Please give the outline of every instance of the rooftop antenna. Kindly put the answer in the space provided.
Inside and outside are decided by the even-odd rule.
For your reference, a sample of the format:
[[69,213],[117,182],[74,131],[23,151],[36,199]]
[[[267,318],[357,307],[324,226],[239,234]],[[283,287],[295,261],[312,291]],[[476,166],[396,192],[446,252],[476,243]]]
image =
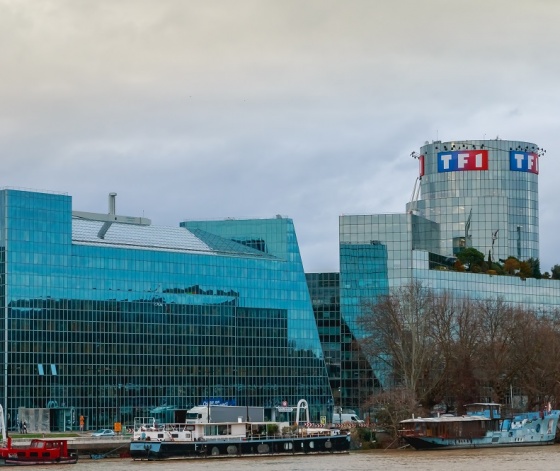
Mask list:
[[[421,179],[421,175],[416,177],[410,200],[411,204],[417,201],[419,197],[420,189],[420,185],[419,183]],[[412,151],[414,152],[411,152],[410,156],[415,159],[419,159],[420,157],[416,151]]]
[[468,247],[469,245],[468,241],[470,236],[469,235],[469,231],[471,223],[472,215],[472,209],[471,207],[468,218],[465,225],[465,247]]
[[420,185],[419,183],[421,179],[420,177],[416,177],[413,189],[411,196],[410,202],[413,203],[417,201],[419,197],[420,189]]
[[498,230],[492,232],[492,236],[491,253],[491,260],[494,261],[494,249],[495,241],[497,240],[498,236],[499,229],[496,229]]

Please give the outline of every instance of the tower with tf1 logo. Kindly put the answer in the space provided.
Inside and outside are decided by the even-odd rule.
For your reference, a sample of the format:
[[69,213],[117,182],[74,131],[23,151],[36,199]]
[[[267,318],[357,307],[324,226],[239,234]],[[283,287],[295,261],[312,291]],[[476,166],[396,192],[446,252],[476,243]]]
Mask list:
[[492,140],[471,140],[444,142],[434,141],[421,147],[419,156],[420,166],[420,197],[416,198],[407,205],[407,211],[439,224],[439,231],[431,230],[425,234],[437,239],[431,242],[434,251],[443,256],[453,256],[464,247],[473,247],[494,260],[507,259],[510,255],[522,260],[539,259],[538,226],[538,178],[540,158],[545,152],[534,143],[496,139]]

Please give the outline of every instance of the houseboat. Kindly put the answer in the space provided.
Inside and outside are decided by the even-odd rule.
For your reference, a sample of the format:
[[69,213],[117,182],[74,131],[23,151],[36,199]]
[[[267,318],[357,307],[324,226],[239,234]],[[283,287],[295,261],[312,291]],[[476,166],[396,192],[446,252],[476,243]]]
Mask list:
[[[241,417],[237,422],[157,424],[153,418],[135,418],[133,437],[130,444],[130,456],[136,460],[157,460],[204,457],[237,457],[255,455],[293,455],[298,454],[347,452],[350,447],[350,436],[337,429],[331,429],[323,427],[312,427],[307,416],[307,422],[301,427],[298,420],[291,427],[288,423],[264,422],[254,422],[242,421]],[[298,406],[298,418],[300,405],[303,399]]]
[[554,444],[560,411],[547,408],[539,412],[529,412],[503,417],[501,413],[501,405],[496,403],[476,403],[466,405],[466,414],[461,416],[442,414],[435,417],[418,417],[401,421],[399,433],[400,437],[415,449],[450,449],[515,446],[548,445]]

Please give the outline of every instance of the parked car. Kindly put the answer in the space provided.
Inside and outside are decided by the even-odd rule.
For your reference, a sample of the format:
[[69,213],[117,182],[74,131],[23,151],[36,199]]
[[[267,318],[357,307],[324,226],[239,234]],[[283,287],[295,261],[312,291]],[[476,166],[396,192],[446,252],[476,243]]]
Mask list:
[[115,436],[115,432],[113,430],[109,429],[101,429],[92,433],[92,437],[110,437]]

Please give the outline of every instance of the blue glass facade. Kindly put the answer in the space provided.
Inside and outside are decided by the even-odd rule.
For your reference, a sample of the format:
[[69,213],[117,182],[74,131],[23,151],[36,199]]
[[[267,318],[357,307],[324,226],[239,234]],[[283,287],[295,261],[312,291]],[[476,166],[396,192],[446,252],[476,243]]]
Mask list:
[[294,405],[300,397],[308,399],[313,420],[330,413],[332,396],[292,220],[286,219],[210,222],[183,222],[182,227],[170,228],[113,223],[101,238],[102,222],[73,216],[71,196],[6,189],[0,191],[0,301],[4,320],[2,324],[3,400],[13,425],[19,407],[62,409],[65,422],[52,424],[54,428],[76,427],[78,416],[84,415],[87,427],[111,426],[115,421],[130,423],[134,416],[146,416],[157,407],[182,410],[208,400],[266,407],[266,415],[272,419],[282,400]]

